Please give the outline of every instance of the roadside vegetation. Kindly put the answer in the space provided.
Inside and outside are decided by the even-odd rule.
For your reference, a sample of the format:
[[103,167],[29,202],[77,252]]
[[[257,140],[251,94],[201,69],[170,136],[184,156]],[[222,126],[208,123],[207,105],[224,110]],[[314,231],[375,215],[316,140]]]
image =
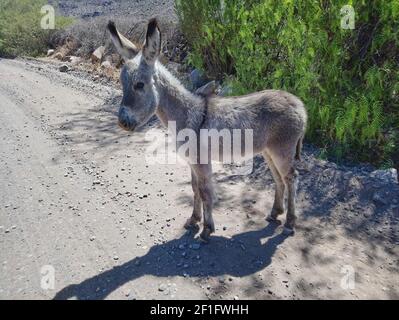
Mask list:
[[55,16],[55,29],[48,30],[41,28],[41,21],[44,16],[40,9],[49,2],[42,0],[0,0],[0,57],[31,56],[37,56],[45,54],[51,45],[53,35],[59,30],[63,29],[72,23],[73,19],[60,16]]
[[[322,148],[324,156],[355,161],[369,162],[382,167],[399,167],[399,6],[398,0],[374,1],[334,1],[228,0],[176,0],[176,7],[182,30],[190,45],[189,63],[206,72],[209,77],[221,80],[231,87],[234,95],[270,88],[287,90],[299,96],[306,104],[310,117],[307,139]],[[348,12],[340,11],[347,4],[353,5],[355,29],[342,29],[341,20],[346,26],[350,22]]]

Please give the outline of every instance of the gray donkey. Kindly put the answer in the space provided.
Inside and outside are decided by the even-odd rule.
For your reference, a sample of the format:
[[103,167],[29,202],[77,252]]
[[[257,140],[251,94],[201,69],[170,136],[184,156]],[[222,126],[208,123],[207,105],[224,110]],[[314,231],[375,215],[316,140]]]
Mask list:
[[[307,114],[303,104],[299,98],[287,92],[275,90],[267,90],[243,96],[234,97],[202,96],[193,94],[184,88],[166,69],[158,60],[161,52],[161,33],[156,19],[151,19],[148,24],[145,42],[141,50],[119,32],[111,20],[108,25],[112,40],[118,51],[126,61],[121,72],[121,81],[123,88],[123,97],[118,116],[119,124],[124,130],[132,131],[145,124],[155,113],[165,126],[171,121],[175,121],[177,131],[188,128],[198,133],[202,129],[232,130],[237,129],[253,129],[253,153],[263,155],[270,169],[276,184],[275,197],[273,207],[267,220],[278,222],[277,217],[284,213],[284,192],[288,189],[288,207],[284,233],[293,235],[296,218],[295,207],[297,172],[294,167],[295,159],[299,160],[307,121]],[[198,224],[201,220],[201,209],[203,209],[204,223],[200,238],[207,242],[210,236],[215,230],[212,212],[214,201],[214,193],[212,181],[212,167],[210,162],[204,163],[190,164],[191,169],[192,187],[194,194],[194,206],[192,215],[185,224],[185,228],[198,228]]]

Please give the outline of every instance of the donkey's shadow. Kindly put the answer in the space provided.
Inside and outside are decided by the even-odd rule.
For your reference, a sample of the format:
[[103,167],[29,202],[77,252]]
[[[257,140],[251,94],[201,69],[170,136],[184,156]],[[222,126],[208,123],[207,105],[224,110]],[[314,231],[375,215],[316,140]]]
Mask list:
[[[196,243],[192,232],[188,232],[179,238],[160,245],[153,246],[146,255],[134,259],[101,273],[78,284],[69,285],[57,293],[54,299],[103,299],[123,285],[128,282],[146,275],[161,277],[175,276],[205,278],[209,276],[219,276],[230,275],[236,277],[242,277],[250,275],[269,266],[273,256],[279,245],[283,243],[287,236],[281,233],[276,233],[277,224],[271,223],[264,230],[250,231],[235,235],[231,238],[216,236],[211,237],[211,243],[202,246],[197,250],[190,248],[190,244]],[[182,263],[182,259],[192,266],[188,268]],[[182,258],[183,246],[186,254],[185,258]],[[262,240],[266,241],[262,245]]]

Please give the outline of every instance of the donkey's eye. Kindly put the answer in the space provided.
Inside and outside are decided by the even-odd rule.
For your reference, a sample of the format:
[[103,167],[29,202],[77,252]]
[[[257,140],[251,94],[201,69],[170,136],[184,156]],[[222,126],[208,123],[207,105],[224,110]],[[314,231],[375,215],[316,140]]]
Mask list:
[[135,90],[142,90],[144,88],[144,84],[143,82],[139,82],[135,84],[134,87]]

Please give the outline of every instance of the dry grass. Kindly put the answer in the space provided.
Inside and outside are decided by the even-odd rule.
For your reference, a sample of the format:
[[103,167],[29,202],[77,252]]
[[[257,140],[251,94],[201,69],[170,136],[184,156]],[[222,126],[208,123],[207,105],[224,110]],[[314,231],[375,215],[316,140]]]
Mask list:
[[[136,44],[142,44],[144,41],[147,22],[143,20],[139,21],[132,21],[131,17],[127,18],[117,17],[97,17],[88,21],[84,20],[79,21],[65,30],[61,31],[54,35],[51,41],[54,48],[60,48],[68,46],[67,55],[74,55],[85,58],[88,58],[94,50],[103,45],[106,47],[105,55],[108,56],[115,53],[115,49],[110,40],[106,27],[109,20],[115,21],[119,31],[125,35]],[[160,18],[160,25],[162,29],[164,42],[163,47],[163,53],[170,61],[181,62],[186,56],[186,50],[185,41],[175,23],[167,22],[164,18]],[[67,44],[72,42],[76,44],[72,46]]]

